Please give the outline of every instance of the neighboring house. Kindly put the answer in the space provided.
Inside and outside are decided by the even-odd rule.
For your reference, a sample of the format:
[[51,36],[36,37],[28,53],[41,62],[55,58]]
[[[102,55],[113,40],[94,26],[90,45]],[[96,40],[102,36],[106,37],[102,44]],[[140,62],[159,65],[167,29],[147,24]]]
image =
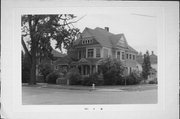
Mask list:
[[[152,50],[150,57],[150,59],[152,70],[151,68],[149,78],[154,79],[152,78],[157,78],[157,54],[156,56]],[[138,70],[141,71],[142,71],[143,57],[142,53],[141,53],[137,55],[137,60],[138,64],[137,67],[138,65]]]
[[150,74],[148,78],[149,80],[153,80],[157,78],[157,57],[154,53],[153,50],[150,56],[150,60],[152,69],[150,70]]
[[37,76],[41,76],[41,74],[39,72],[39,66],[38,68],[39,65],[44,63],[45,64],[49,64],[53,69],[54,67],[54,62],[55,62],[60,59],[61,59],[67,55],[65,54],[63,54],[58,51],[53,49],[51,52],[52,56],[52,59],[47,57],[45,57],[37,58],[36,69],[36,74]]
[[150,56],[151,67],[157,71],[157,57],[154,53],[153,50]]
[[124,35],[125,34],[114,34],[109,32],[109,28],[107,27],[104,29],[98,27],[94,29],[86,28],[84,30],[78,38],[74,43],[74,48],[76,59],[78,59],[78,61],[69,63],[67,63],[68,59],[67,61],[63,60],[57,60],[55,68],[56,67],[58,71],[57,67],[66,66],[70,65],[70,67],[77,67],[79,70],[81,75],[88,75],[97,72],[101,72],[99,71],[99,67],[101,60],[101,59],[109,57],[114,58],[115,58],[122,61],[127,70],[128,74],[134,70],[137,70],[137,66],[136,57],[138,53],[138,52],[128,45],[127,41]]

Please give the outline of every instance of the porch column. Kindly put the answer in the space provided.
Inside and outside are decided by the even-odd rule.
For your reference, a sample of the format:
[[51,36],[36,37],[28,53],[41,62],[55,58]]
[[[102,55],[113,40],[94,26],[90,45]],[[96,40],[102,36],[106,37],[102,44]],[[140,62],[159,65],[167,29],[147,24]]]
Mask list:
[[83,65],[81,65],[81,75],[83,75]]
[[92,74],[92,65],[90,65],[90,74]]
[[95,65],[95,71],[97,74],[98,70],[98,65]]
[[88,68],[85,64],[85,75],[89,74],[87,72],[87,68]]

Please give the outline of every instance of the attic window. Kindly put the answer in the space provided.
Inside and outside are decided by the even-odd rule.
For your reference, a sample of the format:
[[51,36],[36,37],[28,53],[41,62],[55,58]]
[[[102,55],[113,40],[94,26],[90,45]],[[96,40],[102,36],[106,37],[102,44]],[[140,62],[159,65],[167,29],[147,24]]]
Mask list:
[[91,39],[83,39],[82,42],[82,44],[88,44],[93,43],[93,40]]
[[91,40],[90,40],[92,44],[93,42],[92,38]]

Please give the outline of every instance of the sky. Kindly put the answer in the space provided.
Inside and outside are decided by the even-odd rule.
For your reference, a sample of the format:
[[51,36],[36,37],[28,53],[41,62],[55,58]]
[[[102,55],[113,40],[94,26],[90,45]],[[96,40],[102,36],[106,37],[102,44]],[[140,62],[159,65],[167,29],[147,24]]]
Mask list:
[[139,52],[145,53],[148,49],[149,52],[154,51],[155,54],[157,54],[157,17],[156,10],[152,8],[133,8],[126,10],[128,9],[115,10],[116,12],[113,11],[109,12],[102,12],[104,13],[98,12],[99,13],[94,12],[83,14],[74,14],[78,17],[76,18],[81,20],[74,24],[75,27],[79,28],[81,32],[86,28],[84,27],[88,27],[92,29],[99,27],[103,28],[105,27],[109,27],[109,32],[116,34],[124,33],[122,34],[124,34],[129,45]]

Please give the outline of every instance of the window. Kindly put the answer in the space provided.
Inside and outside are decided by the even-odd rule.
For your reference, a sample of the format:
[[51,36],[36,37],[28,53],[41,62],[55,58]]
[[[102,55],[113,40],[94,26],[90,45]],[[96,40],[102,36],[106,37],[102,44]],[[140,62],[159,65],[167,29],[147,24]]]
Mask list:
[[100,52],[100,48],[96,48],[96,56],[97,58],[101,57]]
[[108,49],[104,49],[104,58],[108,57]]
[[124,52],[122,52],[122,60],[126,59],[125,58]]
[[93,49],[88,49],[88,58],[93,57]]
[[89,44],[89,40],[87,40],[88,45]]
[[51,66],[53,64],[53,60],[51,60]]
[[86,58],[86,50],[84,50],[86,49],[82,50],[82,56],[80,57],[85,58]]
[[133,55],[133,60],[135,60],[135,55]]
[[121,60],[120,59],[120,51],[118,51],[117,54],[117,59]]
[[126,59],[128,59],[128,54],[126,54]]
[[91,38],[90,43],[93,43],[93,40]]
[[132,72],[132,68],[130,66],[130,75]]
[[59,65],[55,66],[55,70],[58,70],[58,66]]
[[79,58],[80,60],[82,56],[81,55],[81,49],[79,52]]
[[82,44],[84,44],[84,40],[82,40]]
[[131,54],[129,54],[129,59],[131,59]]

